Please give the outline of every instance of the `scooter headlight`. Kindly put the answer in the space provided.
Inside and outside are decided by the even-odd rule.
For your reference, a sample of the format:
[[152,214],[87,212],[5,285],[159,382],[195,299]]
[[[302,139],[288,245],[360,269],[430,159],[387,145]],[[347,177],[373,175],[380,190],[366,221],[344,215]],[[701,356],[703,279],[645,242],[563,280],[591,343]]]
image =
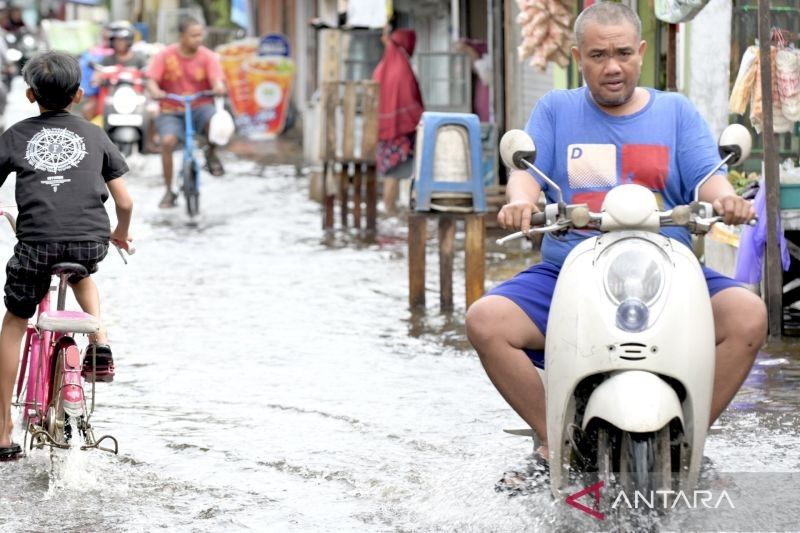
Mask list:
[[666,279],[665,267],[667,260],[663,253],[653,244],[642,239],[625,239],[609,247],[606,253],[604,281],[607,294],[612,299],[614,303],[620,305],[627,301],[635,300],[647,307],[653,304],[662,293]]
[[622,302],[617,308],[616,323],[620,329],[631,332],[641,332],[647,328],[649,320],[649,309],[642,301],[636,298],[629,298]]
[[124,114],[130,114],[134,112],[139,102],[139,95],[137,95],[133,88],[125,86],[126,87],[119,87],[114,93],[112,100],[113,107],[117,113]]

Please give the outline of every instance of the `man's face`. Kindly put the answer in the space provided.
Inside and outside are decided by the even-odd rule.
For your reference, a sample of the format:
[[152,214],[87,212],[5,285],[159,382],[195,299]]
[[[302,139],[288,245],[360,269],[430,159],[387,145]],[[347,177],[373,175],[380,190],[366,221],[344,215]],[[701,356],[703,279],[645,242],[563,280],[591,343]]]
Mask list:
[[594,100],[599,106],[614,107],[625,104],[632,98],[640,76],[643,55],[646,48],[646,42],[637,40],[635,28],[628,21],[617,24],[606,25],[597,23],[586,23],[580,46],[572,49],[573,56],[580,66],[583,76]]
[[129,42],[125,39],[119,38],[115,38],[110,41],[114,50],[118,54],[123,54],[127,52],[130,47]]
[[186,50],[190,52],[196,52],[203,42],[205,35],[205,28],[199,24],[192,24],[180,35],[180,45]]

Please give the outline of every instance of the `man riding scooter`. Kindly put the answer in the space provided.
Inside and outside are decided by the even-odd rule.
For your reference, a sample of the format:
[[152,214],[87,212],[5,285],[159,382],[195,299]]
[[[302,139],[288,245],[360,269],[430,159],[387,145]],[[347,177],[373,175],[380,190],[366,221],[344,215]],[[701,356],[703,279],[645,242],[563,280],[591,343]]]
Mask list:
[[[93,53],[99,59],[93,63],[105,67],[121,66],[133,68],[143,71],[147,64],[147,60],[144,55],[134,50],[133,45],[135,37],[135,29],[128,21],[117,21],[109,24],[104,30],[104,38],[107,48],[98,48]],[[103,110],[98,108],[96,93],[86,100],[82,109],[83,116],[88,120],[94,119]],[[94,72],[91,77],[91,86],[96,87],[100,84],[102,75]]]
[[101,116],[103,125],[110,137],[125,155],[131,154],[133,145],[137,145],[143,150],[146,138],[145,85],[144,69],[147,61],[144,55],[133,49],[135,30],[131,24],[125,21],[118,21],[110,24],[107,29],[108,40],[112,53],[102,58],[99,66],[95,65],[92,84],[99,87],[97,95],[90,104],[84,107],[84,116],[88,118],[97,115]]
[[[539,100],[525,129],[537,146],[537,167],[564,189],[566,202],[587,203],[591,211],[598,211],[608,190],[625,183],[638,183],[655,192],[666,209],[693,201],[695,187],[699,187],[699,200],[711,203],[727,224],[743,224],[755,216],[751,204],[736,195],[723,173],[717,173],[704,182],[700,181],[720,160],[714,140],[701,116],[685,97],[637,86],[647,43],[641,39],[641,22],[634,12],[622,4],[602,2],[585,9],[574,22],[577,45],[571,50],[587,86],[567,91],[552,91]],[[589,234],[572,230],[562,237],[546,236],[542,248],[543,261],[495,288],[468,309],[466,324],[468,336],[494,386],[543,442],[548,442],[544,384],[538,370],[546,367],[545,334],[554,288],[566,255]],[[703,268],[712,306],[716,347],[716,360],[709,425],[723,412],[747,376],[766,334],[766,309],[761,299],[725,276]],[[507,187],[508,202],[497,215],[501,227],[528,230],[541,191],[552,196],[553,191],[527,171],[512,172]],[[540,461],[547,461],[550,455],[546,445],[539,448]],[[689,235],[674,236],[688,246]]]

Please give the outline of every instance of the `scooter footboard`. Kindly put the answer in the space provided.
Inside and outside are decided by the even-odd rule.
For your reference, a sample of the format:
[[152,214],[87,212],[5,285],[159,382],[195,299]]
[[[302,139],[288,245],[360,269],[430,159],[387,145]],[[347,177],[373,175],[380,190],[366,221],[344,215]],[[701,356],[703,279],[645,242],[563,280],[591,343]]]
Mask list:
[[665,381],[653,373],[635,370],[617,372],[599,385],[592,393],[587,403],[583,420],[583,430],[595,418],[601,419],[624,431],[638,433],[658,431],[675,418],[684,423],[681,403],[675,390]]

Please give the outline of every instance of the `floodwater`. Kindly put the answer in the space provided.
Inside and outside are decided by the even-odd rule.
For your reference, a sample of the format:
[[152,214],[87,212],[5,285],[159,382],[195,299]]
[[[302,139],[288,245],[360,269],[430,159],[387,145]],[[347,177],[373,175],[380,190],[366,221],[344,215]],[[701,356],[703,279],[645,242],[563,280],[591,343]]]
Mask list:
[[[202,186],[202,221],[190,226],[181,208],[159,211],[159,165],[154,155],[137,162],[128,182],[136,204],[134,232],[138,250],[125,267],[112,250],[96,275],[117,363],[117,381],[97,386],[98,407],[93,420],[97,433],[117,436],[121,453],[32,451],[24,460],[0,464],[0,531],[457,531],[567,531],[577,529],[570,517],[576,510],[554,503],[547,490],[511,497],[494,489],[503,472],[524,464],[532,446],[529,440],[504,434],[501,429],[523,425],[492,387],[464,336],[463,270],[455,269],[456,310],[446,315],[438,310],[435,247],[428,247],[428,308],[416,315],[408,311],[404,227],[395,220],[382,220],[377,241],[362,240],[354,231],[323,237],[318,205],[307,199],[308,180],[293,167],[262,167],[250,162],[227,160],[228,174],[222,179],[207,178]],[[800,471],[799,345],[790,341],[763,352],[743,389],[710,434],[705,452],[716,468],[734,471]],[[522,251],[491,249],[488,258],[489,285],[511,275],[528,261]],[[10,256],[14,237],[0,227],[0,247]],[[7,184],[0,193],[0,205],[7,206],[13,197]]]

